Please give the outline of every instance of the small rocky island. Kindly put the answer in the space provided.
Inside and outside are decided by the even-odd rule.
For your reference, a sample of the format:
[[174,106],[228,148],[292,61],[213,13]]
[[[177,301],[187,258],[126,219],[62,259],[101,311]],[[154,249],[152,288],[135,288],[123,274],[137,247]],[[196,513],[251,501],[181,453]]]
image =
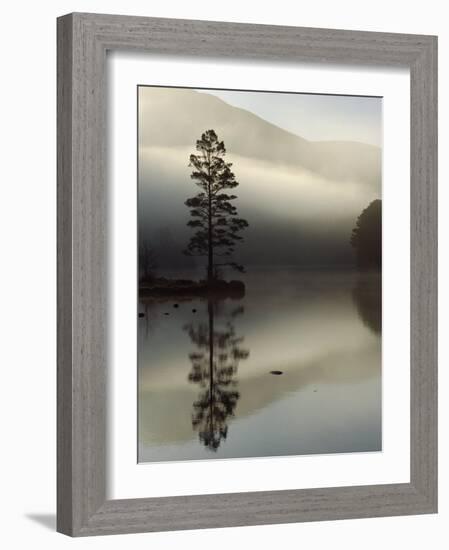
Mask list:
[[245,286],[243,282],[238,280],[234,280],[228,281],[216,279],[211,281],[203,280],[196,281],[185,279],[170,279],[162,277],[157,277],[145,281],[141,281],[139,285],[139,294],[141,298],[162,297],[178,296],[186,298],[191,297],[243,298],[245,291]]

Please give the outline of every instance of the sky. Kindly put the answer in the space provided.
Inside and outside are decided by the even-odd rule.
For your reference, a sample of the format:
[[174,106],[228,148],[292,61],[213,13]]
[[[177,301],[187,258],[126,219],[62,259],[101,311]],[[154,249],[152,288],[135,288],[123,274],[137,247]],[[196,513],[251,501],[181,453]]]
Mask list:
[[337,95],[303,94],[297,93],[245,92],[222,90],[198,90],[197,91],[218,97],[233,106],[245,109],[286,130],[312,141],[346,140],[360,142],[380,146],[382,142],[382,99],[377,97],[364,97]]

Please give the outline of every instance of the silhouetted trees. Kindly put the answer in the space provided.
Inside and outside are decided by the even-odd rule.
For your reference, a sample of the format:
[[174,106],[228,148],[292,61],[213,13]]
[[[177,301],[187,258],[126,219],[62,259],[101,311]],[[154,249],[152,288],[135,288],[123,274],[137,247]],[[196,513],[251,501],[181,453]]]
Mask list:
[[[235,408],[239,397],[239,393],[236,388],[237,384],[235,377],[240,360],[246,359],[249,355],[249,351],[242,349],[240,345],[243,339],[236,336],[235,329],[232,323],[228,321],[223,329],[217,330],[215,326],[215,309],[218,304],[208,300],[208,322],[185,327],[192,341],[199,350],[189,355],[192,365],[188,378],[190,382],[198,384],[202,390],[193,405],[192,425],[194,429],[198,431],[200,440],[210,451],[216,451],[221,443],[222,439],[226,439],[228,430],[228,418],[234,415]],[[241,310],[236,310],[231,318],[241,313]]]
[[382,263],[382,205],[381,200],[377,199],[370,203],[368,207],[362,211],[356,222],[356,225],[352,232],[350,243],[355,248],[357,265],[361,268],[380,268]]
[[141,280],[151,280],[154,276],[154,271],[157,267],[156,260],[156,256],[153,249],[149,243],[143,240],[139,244],[139,274]]
[[[237,242],[243,240],[239,233],[249,225],[245,219],[238,217],[237,208],[231,203],[237,196],[223,192],[227,189],[233,189],[239,185],[231,169],[232,163],[225,162],[224,157],[226,153],[224,142],[219,140],[213,129],[206,131],[196,143],[197,154],[191,154],[189,166],[194,168],[191,177],[201,191],[196,195],[186,200],[185,204],[190,208],[190,214],[192,218],[187,225],[196,230],[187,247],[185,254],[191,256],[207,256],[207,278],[209,283],[218,277],[218,266],[229,266],[239,271],[243,271],[243,266],[229,260]],[[217,262],[217,257],[223,258],[222,262]]]

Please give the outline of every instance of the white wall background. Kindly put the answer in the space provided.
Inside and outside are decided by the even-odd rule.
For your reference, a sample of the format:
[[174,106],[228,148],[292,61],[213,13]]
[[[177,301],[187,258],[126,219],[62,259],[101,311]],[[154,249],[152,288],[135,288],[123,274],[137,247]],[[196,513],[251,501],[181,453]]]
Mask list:
[[[0,485],[1,543],[6,548],[42,547],[49,550],[53,548],[121,548],[124,544],[136,548],[205,548],[224,549],[256,546],[261,549],[287,547],[369,549],[399,546],[410,549],[447,547],[447,523],[449,519],[448,464],[449,454],[447,420],[449,416],[448,381],[449,350],[445,336],[449,316],[443,308],[448,302],[448,247],[445,240],[449,227],[448,217],[443,209],[448,197],[448,150],[449,42],[445,4],[438,0],[393,2],[389,0],[362,3],[358,0],[319,0],[315,2],[295,2],[284,0],[273,2],[230,0],[214,2],[204,0],[151,2],[139,0],[109,2],[97,0],[27,2],[16,0],[3,4],[0,56],[2,72],[0,110],[1,159],[0,168],[0,323],[1,358],[0,415],[1,424]],[[440,222],[441,339],[440,352],[440,514],[432,516],[391,518],[169,533],[132,535],[71,540],[54,532],[55,515],[55,264],[55,182],[56,16],[73,11],[88,11],[138,15],[382,31],[439,34],[440,68]]]

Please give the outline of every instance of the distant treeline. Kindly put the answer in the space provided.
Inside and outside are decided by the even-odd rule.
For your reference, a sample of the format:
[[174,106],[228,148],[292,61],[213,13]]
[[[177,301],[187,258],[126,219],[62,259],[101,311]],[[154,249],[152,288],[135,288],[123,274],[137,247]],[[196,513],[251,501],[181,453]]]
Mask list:
[[350,241],[355,250],[357,266],[361,268],[380,268],[382,264],[382,201],[378,199],[370,203],[368,207],[362,211],[356,222],[356,225],[352,232]]

